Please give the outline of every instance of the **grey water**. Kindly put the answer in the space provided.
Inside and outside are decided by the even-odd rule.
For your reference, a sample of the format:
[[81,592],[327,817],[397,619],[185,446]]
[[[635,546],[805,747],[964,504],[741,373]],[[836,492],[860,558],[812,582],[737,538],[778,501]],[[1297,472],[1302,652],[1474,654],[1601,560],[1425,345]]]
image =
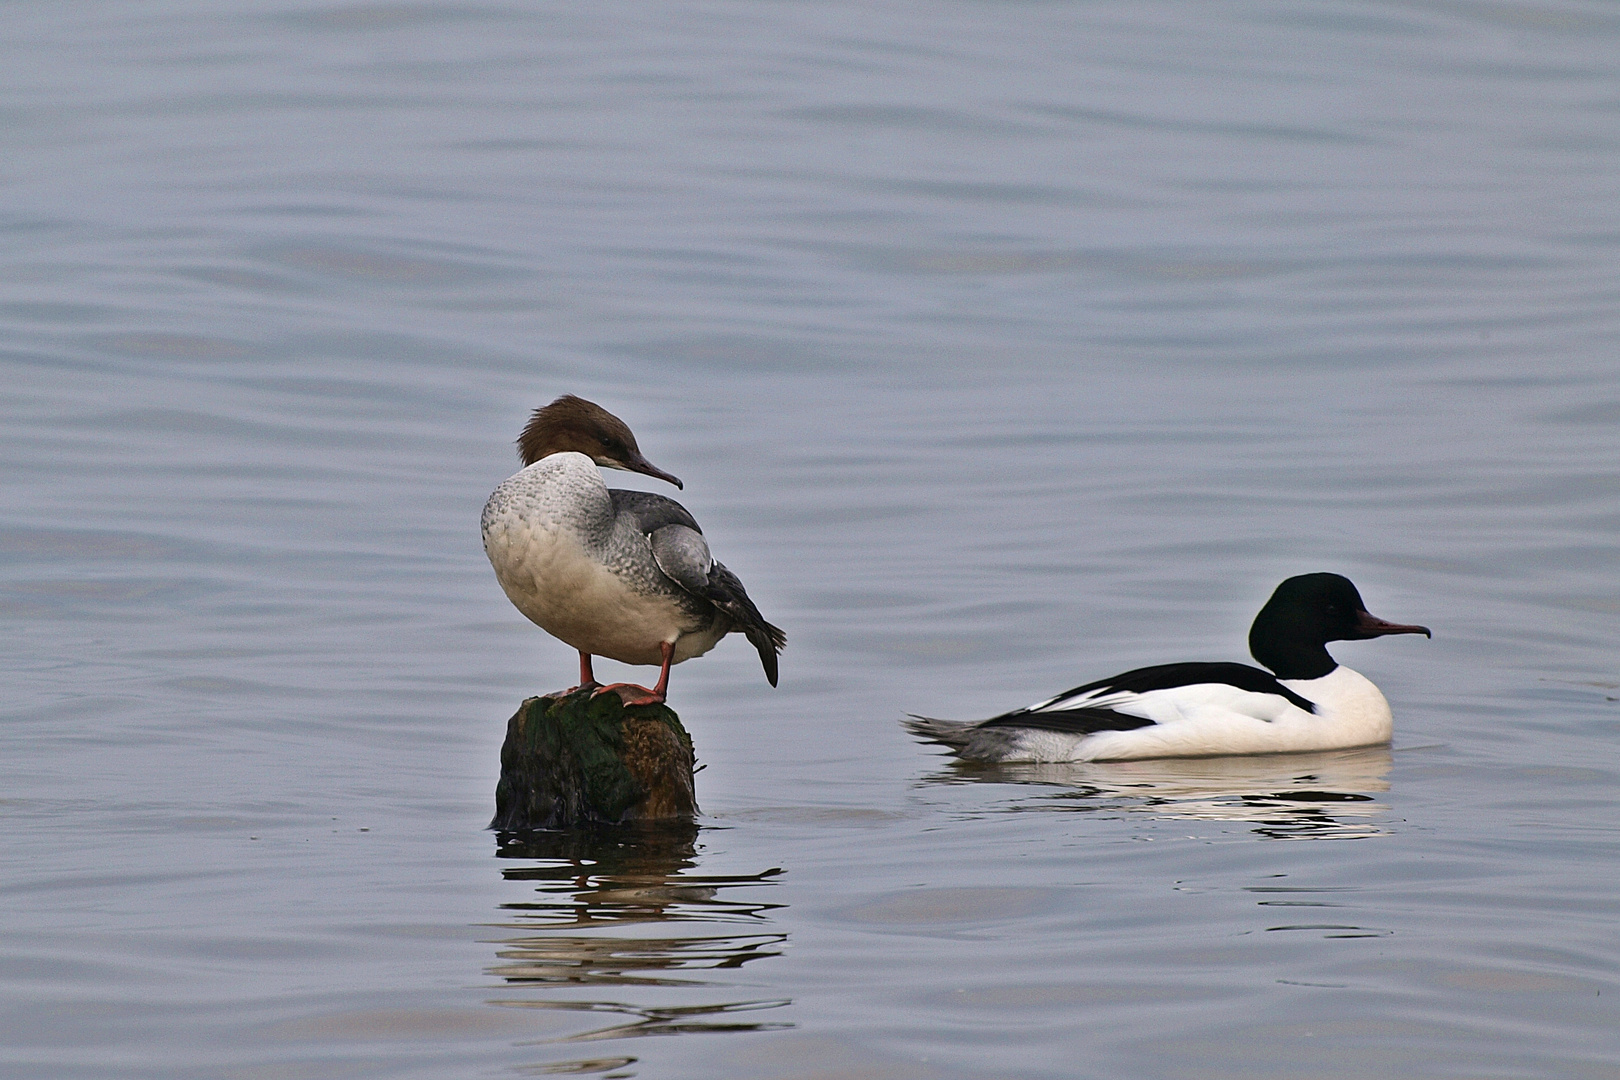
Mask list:
[[[46,0],[0,8],[0,686],[0,1073],[21,1078],[641,1077],[646,1078],[1620,1078],[1620,8],[1575,0],[610,3]],[[575,658],[507,604],[479,547],[478,517],[530,409],[572,391],[622,415],[788,643],[775,691],[740,637],[673,671],[671,694],[700,756],[698,825],[501,840],[487,830],[505,722],[524,697],[574,682]],[[1074,766],[962,767],[902,732],[903,714],[983,717],[1129,667],[1178,660],[1243,660],[1247,624],[1278,580],[1316,569],[1348,574],[1380,617],[1432,626],[1435,636],[1337,645],[1393,702],[1394,746],[1315,755]]]

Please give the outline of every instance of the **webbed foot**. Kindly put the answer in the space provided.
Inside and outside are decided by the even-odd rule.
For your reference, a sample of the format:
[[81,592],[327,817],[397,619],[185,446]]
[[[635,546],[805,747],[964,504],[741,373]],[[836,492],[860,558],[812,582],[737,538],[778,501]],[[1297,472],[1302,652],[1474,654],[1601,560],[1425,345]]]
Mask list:
[[665,704],[666,699],[664,693],[635,684],[625,683],[618,683],[598,687],[593,693],[592,697],[611,692],[618,694],[625,706]]

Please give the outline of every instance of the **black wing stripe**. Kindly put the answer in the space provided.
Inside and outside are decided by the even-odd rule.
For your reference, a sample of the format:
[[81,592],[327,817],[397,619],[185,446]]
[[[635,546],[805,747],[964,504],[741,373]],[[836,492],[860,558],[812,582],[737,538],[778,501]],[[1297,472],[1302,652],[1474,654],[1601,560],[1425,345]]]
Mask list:
[[1086,734],[1115,730],[1131,730],[1153,725],[1157,722],[1150,719],[1097,708],[1080,708],[1051,712],[1021,712],[1011,713],[985,721],[977,727],[986,729],[1007,728],[1033,729],[1072,734]]
[[1272,673],[1259,668],[1238,663],[1217,662],[1213,663],[1180,663],[1141,668],[1075,688],[1057,696],[1060,700],[1084,694],[1111,692],[1139,693],[1199,684],[1224,683],[1245,691],[1278,695],[1307,712],[1315,713],[1314,704],[1280,683]]

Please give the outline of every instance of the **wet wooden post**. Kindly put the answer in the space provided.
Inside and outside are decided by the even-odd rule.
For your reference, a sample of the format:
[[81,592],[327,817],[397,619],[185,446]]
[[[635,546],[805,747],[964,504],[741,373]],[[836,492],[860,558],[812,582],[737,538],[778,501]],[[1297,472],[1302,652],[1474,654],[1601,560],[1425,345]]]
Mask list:
[[566,695],[527,698],[510,721],[501,754],[501,774],[496,791],[496,814],[489,827],[503,831],[564,828],[594,823],[691,817],[697,813],[693,780],[694,758],[691,740],[676,714],[665,705],[625,706],[617,693],[594,694],[588,689]]

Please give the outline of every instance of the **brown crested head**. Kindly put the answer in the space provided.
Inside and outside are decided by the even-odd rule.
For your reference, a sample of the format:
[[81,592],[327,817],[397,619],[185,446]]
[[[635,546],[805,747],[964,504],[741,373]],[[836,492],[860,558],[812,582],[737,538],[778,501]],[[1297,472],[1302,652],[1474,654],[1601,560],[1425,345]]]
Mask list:
[[526,467],[554,453],[581,452],[601,466],[637,472],[664,480],[679,488],[684,487],[678,478],[654,466],[641,454],[634,435],[623,421],[594,403],[573,395],[565,395],[535,411],[517,441],[520,457]]

